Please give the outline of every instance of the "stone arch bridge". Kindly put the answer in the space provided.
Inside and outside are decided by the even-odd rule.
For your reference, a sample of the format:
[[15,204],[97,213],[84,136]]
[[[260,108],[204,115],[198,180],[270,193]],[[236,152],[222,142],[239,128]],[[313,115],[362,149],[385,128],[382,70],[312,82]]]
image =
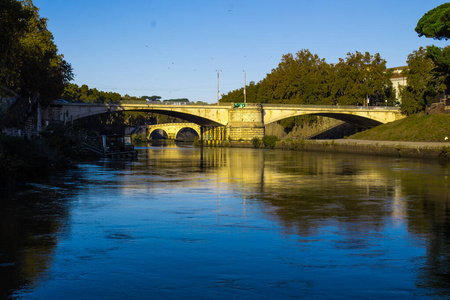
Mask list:
[[168,139],[171,139],[176,140],[178,137],[179,133],[183,131],[185,129],[191,129],[195,131],[200,138],[201,134],[201,126],[197,124],[193,123],[165,123],[163,124],[159,124],[151,125],[147,126],[147,132],[146,134],[148,139],[150,139],[152,135],[155,131],[160,130],[164,131],[167,135]]
[[290,117],[305,115],[325,116],[360,125],[367,128],[394,121],[404,117],[398,107],[386,107],[336,106],[269,104],[259,104],[235,105],[231,103],[208,105],[176,105],[144,103],[123,103],[117,104],[66,103],[55,103],[42,110],[42,122],[49,122],[56,121],[69,122],[98,114],[110,113],[124,111],[147,111],[177,117],[199,125],[200,129],[200,139],[208,141],[219,141],[228,139],[237,140],[250,140],[254,137],[263,138],[265,130],[265,125]]

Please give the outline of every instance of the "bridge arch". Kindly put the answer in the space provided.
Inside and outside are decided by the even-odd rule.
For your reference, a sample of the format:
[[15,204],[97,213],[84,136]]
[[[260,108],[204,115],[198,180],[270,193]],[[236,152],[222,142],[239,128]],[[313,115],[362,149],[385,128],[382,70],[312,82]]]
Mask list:
[[149,140],[158,139],[160,139],[156,137],[162,137],[162,139],[166,139],[169,138],[167,132],[160,128],[153,128],[152,130],[148,132],[147,136]]
[[177,140],[183,140],[182,135],[191,134],[195,137],[199,138],[201,136],[201,132],[200,131],[195,129],[191,127],[184,127],[177,131],[175,138]]
[[193,130],[199,138],[201,135],[201,129],[199,125],[198,124],[190,123],[167,123],[163,124],[159,124],[151,125],[147,126],[147,139],[151,139],[153,133],[154,135],[156,131],[161,130],[165,132],[167,136],[168,139],[177,139],[178,135],[184,130],[188,129],[189,130]]
[[[308,115],[319,116],[331,118],[335,119],[349,123],[352,123],[366,128],[370,128],[383,124],[383,123],[372,119],[359,116],[349,115],[345,114],[325,113],[308,113],[304,112],[306,113],[300,113],[290,116],[290,117],[294,117]],[[289,118],[289,117],[282,117],[274,120],[269,123],[265,123],[265,126],[266,125]]]
[[330,107],[312,106],[303,106],[299,109],[294,107],[283,108],[281,109],[274,106],[270,107],[268,106],[264,108],[264,124],[266,125],[291,117],[306,115],[311,115],[327,117],[337,119],[342,121],[359,125],[366,128],[371,128],[386,123],[394,121],[398,118],[398,108],[374,107],[357,107],[353,106],[349,107],[342,107],[336,106],[330,109]]
[[231,104],[212,106],[214,105],[175,105],[153,104],[148,104],[144,103],[140,104],[126,103],[117,104],[89,103],[66,103],[62,104],[52,104],[46,111],[46,119],[54,119],[64,121],[74,121],[78,119],[100,114],[124,111],[141,111],[157,113],[175,117],[204,126],[225,126],[228,122],[228,112]]

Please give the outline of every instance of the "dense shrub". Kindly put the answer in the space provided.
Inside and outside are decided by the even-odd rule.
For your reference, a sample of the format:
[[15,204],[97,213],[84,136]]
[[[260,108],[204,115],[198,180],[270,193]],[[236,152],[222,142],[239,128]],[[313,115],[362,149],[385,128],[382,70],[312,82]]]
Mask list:
[[49,175],[56,170],[69,168],[74,166],[73,161],[81,157],[81,154],[77,146],[81,143],[77,142],[75,137],[62,130],[55,129],[54,131],[44,133],[40,138],[35,138],[0,136],[0,189],[8,189],[16,185],[16,183],[39,179]]
[[252,139],[252,143],[254,147],[255,148],[259,148],[261,144],[261,140],[257,137],[255,137]]
[[262,140],[263,143],[266,148],[274,148],[276,144],[277,140],[278,142],[278,137],[276,136],[270,135],[268,136],[264,136]]

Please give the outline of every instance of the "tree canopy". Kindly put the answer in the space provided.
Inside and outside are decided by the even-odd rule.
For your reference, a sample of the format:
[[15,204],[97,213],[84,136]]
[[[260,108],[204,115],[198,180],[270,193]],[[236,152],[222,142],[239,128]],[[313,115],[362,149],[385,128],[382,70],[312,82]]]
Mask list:
[[407,85],[400,90],[400,94],[402,101],[402,111],[408,114],[412,114],[424,110],[425,106],[432,103],[437,95],[445,89],[445,85],[443,85],[443,78],[437,76],[432,72],[435,67],[433,60],[427,55],[427,49],[422,47],[421,47],[408,56],[408,68],[403,71],[407,79]]
[[31,0],[1,0],[0,5],[0,85],[24,96],[38,94],[43,101],[50,101],[59,97],[63,91],[64,85],[74,78],[71,65],[65,61],[63,55],[59,54],[56,46],[53,41],[53,35],[47,28],[47,19],[39,17],[39,8],[34,6]]
[[[312,54],[309,50],[301,50],[294,55],[288,54],[283,55],[278,67],[274,69],[262,80],[258,84],[251,83],[247,88],[247,102],[268,103],[309,104],[330,105],[362,105],[367,104],[367,98],[372,106],[383,102],[387,99],[393,100],[394,95],[391,81],[389,80],[391,75],[390,71],[386,69],[386,61],[378,54],[372,55],[367,52],[363,54],[357,51],[353,53],[348,53],[346,59],[340,59],[338,64],[330,64],[316,54]],[[221,102],[243,102],[243,87],[222,96]]]
[[[424,16],[419,20],[415,30],[420,36],[424,36],[428,38],[433,38],[439,40],[448,40],[450,37],[450,3],[447,3],[440,5],[424,14]],[[432,72],[435,81],[443,80],[447,87],[447,89],[450,89],[450,47],[448,46],[442,48],[435,45],[427,47],[427,56],[433,61],[434,65]]]
[[415,30],[420,36],[424,36],[428,38],[432,38],[440,40],[444,39],[446,40],[450,38],[450,3],[446,3],[441,5],[440,5],[424,14],[424,15],[418,22]]
[[61,97],[72,102],[77,102],[100,103],[118,103],[123,97],[118,93],[112,92],[108,92],[100,91],[95,88],[90,89],[87,85],[83,85],[80,87],[74,83],[70,83],[66,85]]

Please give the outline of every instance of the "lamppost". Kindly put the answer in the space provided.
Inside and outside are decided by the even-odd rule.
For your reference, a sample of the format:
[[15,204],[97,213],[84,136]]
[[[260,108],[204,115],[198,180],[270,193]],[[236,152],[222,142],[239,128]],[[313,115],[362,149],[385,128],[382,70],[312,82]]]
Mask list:
[[219,72],[222,72],[222,70],[216,70],[217,74],[217,105],[219,105],[219,100],[220,96],[219,89]]
[[244,103],[246,103],[246,74],[245,70],[243,70],[244,74]]

